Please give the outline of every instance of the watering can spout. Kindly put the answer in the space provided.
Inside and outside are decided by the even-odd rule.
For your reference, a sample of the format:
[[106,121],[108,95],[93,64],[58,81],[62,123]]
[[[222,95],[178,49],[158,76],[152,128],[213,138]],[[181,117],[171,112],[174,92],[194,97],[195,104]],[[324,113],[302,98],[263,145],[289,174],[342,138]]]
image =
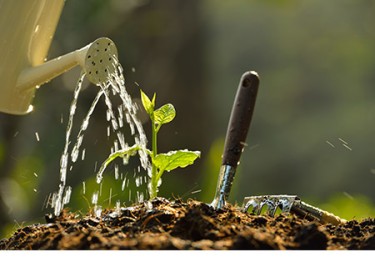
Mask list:
[[34,67],[29,67],[23,70],[18,78],[16,86],[16,91],[21,93],[28,90],[32,90],[36,87],[38,87],[74,67],[78,64],[83,66],[84,58],[83,56],[87,49],[88,48],[81,49],[59,57]]
[[90,44],[78,50],[56,58],[37,66],[24,69],[21,73],[17,81],[16,87],[16,91],[20,92],[21,94],[26,91],[31,90],[45,83],[78,65],[80,65],[85,72],[89,81],[95,84],[99,84],[105,81],[107,76],[112,70],[114,62],[117,57],[117,50],[115,44],[109,38],[102,37]]
[[94,84],[104,83],[109,73],[113,72],[116,66],[114,61],[117,57],[117,50],[113,42],[107,38],[100,38],[83,48],[49,61],[44,62],[64,5],[64,0],[20,0],[16,1],[0,0],[0,37],[0,54],[1,58],[0,65],[0,112],[19,115],[26,114],[32,110],[31,104],[35,94],[36,88],[79,64],[86,73],[86,77]]

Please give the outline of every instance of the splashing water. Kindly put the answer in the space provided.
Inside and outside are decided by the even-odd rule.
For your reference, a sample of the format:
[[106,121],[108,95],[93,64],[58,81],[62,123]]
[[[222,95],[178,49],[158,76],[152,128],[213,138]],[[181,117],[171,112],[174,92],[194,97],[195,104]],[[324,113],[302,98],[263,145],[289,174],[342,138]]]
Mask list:
[[57,217],[60,214],[66,201],[63,197],[64,192],[66,183],[66,175],[69,158],[68,150],[70,137],[73,124],[73,118],[76,110],[78,98],[82,85],[85,74],[82,72],[75,89],[74,92],[73,100],[70,107],[69,118],[66,131],[65,144],[63,153],[61,157],[60,164],[60,183],[58,192],[53,193],[51,207],[54,208],[54,213]]
[[[120,130],[126,125],[129,126],[131,134],[134,138],[134,145],[146,148],[147,139],[140,121],[136,115],[138,108],[133,102],[125,87],[125,80],[122,74],[123,70],[117,58],[112,58],[114,72],[108,73],[108,77],[107,81],[98,85],[100,88],[87,113],[82,123],[72,150],[70,154],[71,162],[75,163],[79,157],[80,151],[82,160],[84,159],[86,151],[84,148],[81,152],[81,148],[85,132],[88,127],[90,119],[99,100],[103,97],[107,108],[106,116],[107,120],[110,124],[107,131],[109,137],[111,130],[115,135],[115,140],[111,149],[111,153],[129,148],[129,143],[125,141],[124,133]],[[74,115],[77,107],[78,97],[82,87],[82,83],[86,73],[82,73],[77,83],[70,108],[69,117],[67,125],[64,150],[61,157],[60,164],[60,183],[58,192],[52,194],[51,206],[54,210],[55,216],[59,216],[65,204],[68,204],[72,190],[71,186],[66,186],[67,178],[67,171],[69,163],[69,148]],[[146,182],[151,176],[151,165],[145,150],[138,150],[139,159],[142,169],[146,171],[146,176],[143,177]],[[98,203],[98,199],[101,194],[99,192],[95,192],[92,197],[92,204],[94,204],[94,213],[99,218],[102,208]],[[115,167],[115,175],[116,181],[120,177],[123,179],[121,189],[124,190],[125,182],[128,186],[129,179],[124,178],[119,172],[117,164]],[[137,188],[142,182],[142,176],[139,175],[140,167],[134,174],[135,181]],[[111,93],[115,97],[119,97],[121,104],[115,108],[110,98]],[[103,173],[99,172],[96,178],[96,182],[101,185],[103,178]],[[138,203],[144,200],[144,193],[136,192]],[[128,159],[124,158],[123,165],[128,164]],[[129,188],[129,200],[131,196],[131,191]]]

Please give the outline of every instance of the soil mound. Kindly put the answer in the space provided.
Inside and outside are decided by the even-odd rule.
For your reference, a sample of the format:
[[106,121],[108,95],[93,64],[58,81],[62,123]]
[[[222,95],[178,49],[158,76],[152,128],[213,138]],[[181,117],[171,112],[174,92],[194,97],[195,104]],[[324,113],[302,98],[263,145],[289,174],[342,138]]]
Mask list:
[[213,249],[218,250],[227,249],[236,250],[265,249],[320,250],[351,249],[359,250],[375,249],[375,218],[369,218],[360,222],[355,220],[336,226],[329,224],[324,225],[288,214],[282,214],[273,218],[265,215],[253,215],[241,212],[238,207],[229,205],[223,209],[216,211],[206,204],[195,200],[182,201],[178,200],[169,201],[162,198],[158,198],[151,201],[118,210],[105,210],[100,218],[90,215],[80,216],[65,210],[61,216],[54,218],[46,216],[46,224],[35,224],[18,229],[10,238],[0,240],[0,249],[5,250],[59,250],[68,249],[79,250],[134,249],[143,250],[164,249],[201,250]]

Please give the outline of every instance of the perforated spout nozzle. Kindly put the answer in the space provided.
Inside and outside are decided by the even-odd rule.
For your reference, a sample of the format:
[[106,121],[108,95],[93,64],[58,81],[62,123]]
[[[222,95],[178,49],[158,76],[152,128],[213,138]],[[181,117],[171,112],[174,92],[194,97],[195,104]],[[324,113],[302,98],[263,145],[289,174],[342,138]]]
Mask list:
[[103,37],[98,39],[86,47],[79,53],[81,57],[79,63],[84,70],[89,81],[97,85],[107,81],[109,73],[114,73],[117,66],[118,66],[117,59],[118,54],[117,49],[113,41],[108,38]]
[[86,73],[86,76],[91,83],[98,84],[104,82],[107,78],[109,73],[115,68],[115,58],[117,58],[117,49],[113,41],[108,38],[103,37],[80,49],[65,55],[56,58],[34,67],[30,67],[22,71],[17,83],[16,88],[21,93],[26,90],[30,90],[45,83],[78,65],[80,65]]

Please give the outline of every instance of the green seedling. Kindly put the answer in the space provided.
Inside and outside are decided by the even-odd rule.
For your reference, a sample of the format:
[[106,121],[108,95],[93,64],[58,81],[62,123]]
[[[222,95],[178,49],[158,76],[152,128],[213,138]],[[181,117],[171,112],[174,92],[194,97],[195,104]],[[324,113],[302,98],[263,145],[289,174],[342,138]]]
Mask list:
[[175,107],[171,104],[166,104],[155,110],[156,93],[154,94],[151,101],[146,94],[141,90],[141,98],[143,106],[150,118],[152,131],[152,150],[135,145],[126,149],[120,150],[113,153],[108,157],[102,165],[98,173],[101,176],[107,166],[114,160],[119,157],[126,159],[137,154],[141,150],[145,151],[150,157],[152,166],[151,173],[151,179],[148,185],[150,199],[157,197],[158,189],[161,183],[161,177],[165,171],[171,171],[177,168],[183,168],[194,163],[194,162],[200,155],[200,151],[190,151],[186,149],[182,150],[171,151],[167,153],[157,153],[157,139],[161,126],[170,122],[175,118],[176,114]]

